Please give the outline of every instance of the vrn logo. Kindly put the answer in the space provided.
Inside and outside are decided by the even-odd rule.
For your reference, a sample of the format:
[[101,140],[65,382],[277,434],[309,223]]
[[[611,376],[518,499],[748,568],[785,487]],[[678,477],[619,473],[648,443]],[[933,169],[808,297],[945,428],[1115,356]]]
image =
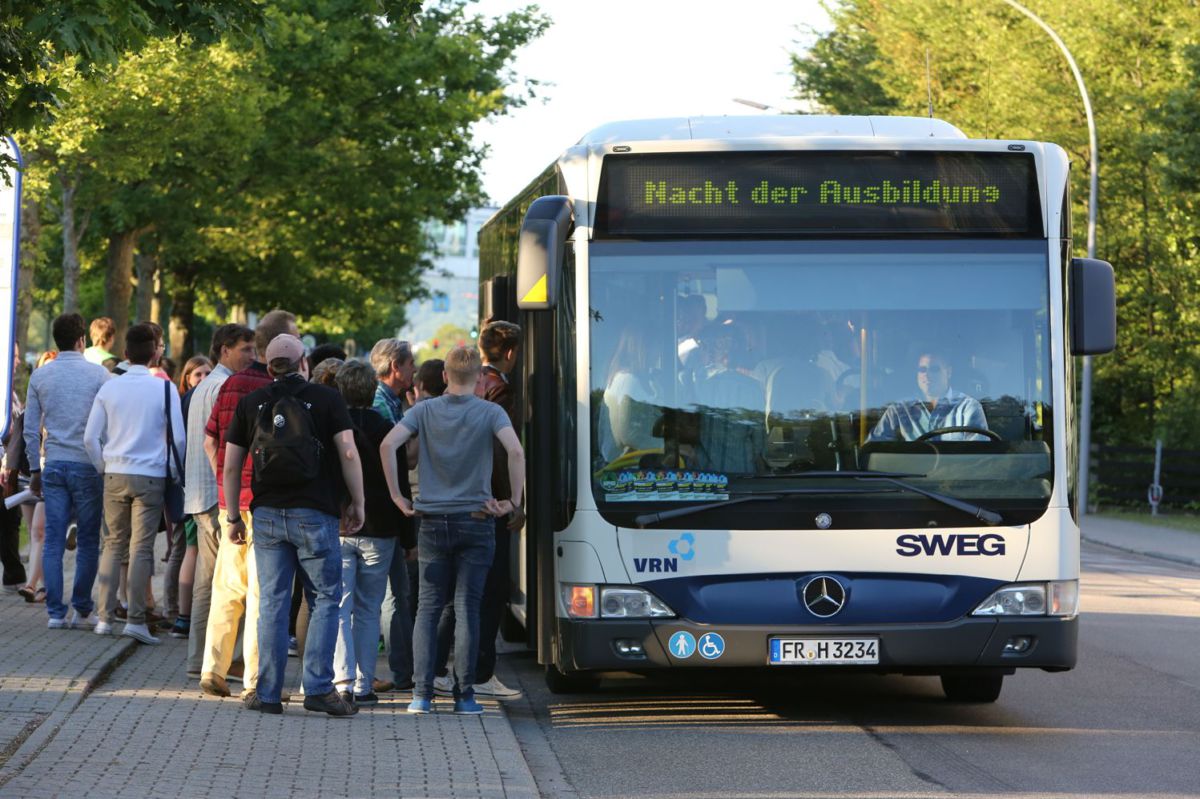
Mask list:
[[654,558],[633,558],[634,570],[639,573],[678,573],[678,560],[691,561],[695,556],[695,536],[691,533],[683,533],[680,537],[670,541],[667,548],[673,557]]
[[996,556],[1005,554],[1006,548],[1004,538],[997,534],[908,534],[899,536],[896,540],[898,554],[905,557],[914,557],[920,555]]

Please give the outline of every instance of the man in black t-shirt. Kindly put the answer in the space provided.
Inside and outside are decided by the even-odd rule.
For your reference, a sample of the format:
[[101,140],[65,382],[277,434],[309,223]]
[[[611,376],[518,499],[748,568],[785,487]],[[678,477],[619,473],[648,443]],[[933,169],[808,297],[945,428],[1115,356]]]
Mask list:
[[[341,698],[333,685],[333,660],[342,587],[338,518],[349,533],[361,529],[364,519],[364,495],[361,463],[346,405],[336,389],[309,383],[303,345],[294,335],[282,334],[271,341],[264,356],[274,382],[245,396],[238,404],[227,432],[223,481],[227,508],[240,508],[241,473],[246,456],[253,447],[254,465],[251,483],[254,536],[252,543],[260,589],[258,638],[259,664],[257,694],[245,697],[246,707],[268,713],[282,713],[281,692],[287,660],[288,617],[293,581],[299,567],[303,583],[317,597],[309,625],[303,665],[304,708],[340,716],[354,715],[355,707]],[[230,539],[244,538],[245,524],[235,510],[227,511]],[[315,474],[289,466],[288,455],[296,455],[300,462],[317,459]],[[351,497],[343,515],[338,499],[338,469]],[[282,441],[292,446],[284,453],[271,445]]]

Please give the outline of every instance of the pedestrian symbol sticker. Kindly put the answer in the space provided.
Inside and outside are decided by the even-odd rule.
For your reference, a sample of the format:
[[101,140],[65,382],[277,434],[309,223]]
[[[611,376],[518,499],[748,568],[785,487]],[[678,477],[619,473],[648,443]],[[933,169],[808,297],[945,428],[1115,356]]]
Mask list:
[[716,633],[705,633],[699,640],[699,651],[701,656],[706,659],[713,660],[719,658],[723,654],[725,647],[725,643],[722,637]]
[[691,656],[696,651],[696,640],[691,634],[685,631],[679,631],[672,635],[669,641],[669,648],[673,656],[683,659]]

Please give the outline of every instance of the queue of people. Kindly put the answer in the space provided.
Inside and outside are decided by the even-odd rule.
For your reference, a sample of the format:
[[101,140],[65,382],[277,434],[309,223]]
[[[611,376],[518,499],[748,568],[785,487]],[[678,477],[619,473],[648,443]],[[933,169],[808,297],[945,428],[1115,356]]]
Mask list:
[[[215,329],[210,354],[189,359],[177,378],[165,367],[162,328],[147,322],[129,327],[118,359],[112,321],[63,313],[51,325],[58,356],[33,371],[24,403],[14,402],[16,425],[5,444],[4,495],[17,494],[26,479],[32,498],[25,511],[31,532],[30,574],[4,535],[4,584],[31,602],[45,602],[49,629],[86,629],[100,635],[120,634],[153,646],[165,635],[188,639],[183,668],[206,695],[231,698],[230,683],[241,682],[240,701],[250,710],[277,715],[290,697],[283,682],[289,655],[301,656],[303,707],[342,717],[379,702],[381,693],[412,691],[409,713],[430,713],[435,693],[453,695],[455,713],[480,714],[479,694],[507,700],[520,696],[495,676],[495,637],[507,594],[508,536],[523,525],[524,459],[514,428],[508,376],[517,361],[520,328],[502,321],[483,326],[478,349],[457,346],[444,359],[416,365],[407,342],[382,339],[363,362],[327,345],[306,353],[294,315],[278,309],[264,315],[254,329],[231,323]],[[168,536],[163,602],[156,604],[151,586],[156,536]],[[63,585],[63,552],[76,551],[73,585]],[[375,676],[380,643],[387,649],[388,680]]]

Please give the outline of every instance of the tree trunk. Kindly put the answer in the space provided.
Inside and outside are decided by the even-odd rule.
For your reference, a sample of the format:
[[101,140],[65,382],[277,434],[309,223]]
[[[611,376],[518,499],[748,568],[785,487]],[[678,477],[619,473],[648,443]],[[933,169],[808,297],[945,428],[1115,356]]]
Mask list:
[[130,302],[132,295],[132,284],[134,253],[141,230],[128,230],[110,234],[107,255],[107,267],[105,279],[105,313],[114,321],[116,347],[123,348],[125,334],[129,326]]
[[87,215],[81,222],[77,222],[75,200],[78,187],[74,179],[60,172],[61,198],[62,203],[61,214],[63,249],[62,267],[64,284],[63,307],[65,313],[78,311],[79,307],[78,291],[80,276],[80,265],[78,253],[78,247],[87,225]]
[[33,294],[35,286],[36,253],[42,230],[38,204],[28,193],[24,198],[21,219],[22,224],[21,237],[21,255],[19,264],[17,310],[15,337],[20,352],[23,356],[28,350],[28,329],[33,307]]
[[196,269],[192,264],[173,272],[170,292],[171,314],[169,326],[169,332],[172,354],[180,367],[196,353],[196,344],[193,333],[195,301],[196,297],[195,282]]
[[154,314],[153,301],[158,265],[157,256],[144,254],[139,252],[135,257],[134,261],[137,280],[136,303],[136,316],[138,322],[151,321],[158,321]]

